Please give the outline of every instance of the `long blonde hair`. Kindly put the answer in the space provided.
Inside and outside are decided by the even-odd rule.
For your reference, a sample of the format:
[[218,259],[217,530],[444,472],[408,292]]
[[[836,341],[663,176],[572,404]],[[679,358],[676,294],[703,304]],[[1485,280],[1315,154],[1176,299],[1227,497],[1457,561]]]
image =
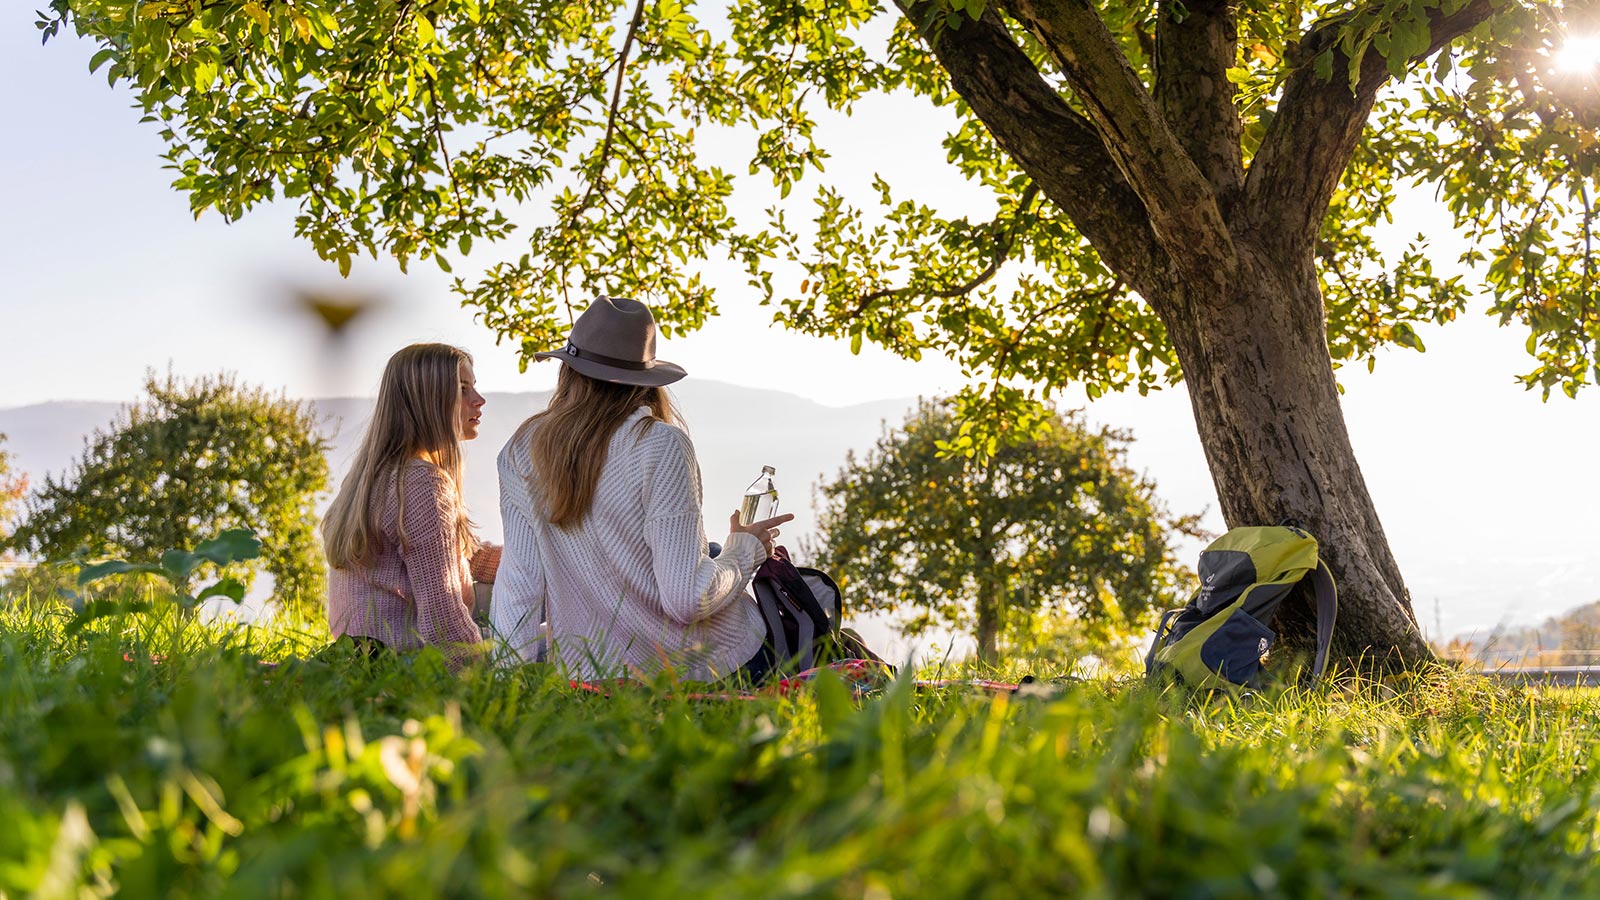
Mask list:
[[[401,470],[409,461],[420,458],[433,464],[450,477],[456,494],[458,514],[455,527],[458,546],[470,556],[479,546],[461,496],[462,462],[459,428],[462,364],[472,364],[472,356],[458,348],[437,342],[409,345],[390,357],[383,374],[373,415],[350,470],[322,523],[324,549],[331,567],[341,569],[371,565],[383,545],[382,524],[372,501],[375,493],[391,482],[402,505]],[[408,539],[401,528],[400,539],[403,548]]]
[[531,458],[552,525],[565,528],[580,523],[589,510],[606,459],[610,438],[628,417],[641,406],[649,407],[651,415],[641,422],[641,434],[654,420],[677,425],[681,419],[666,389],[612,383],[590,378],[564,365],[558,377],[557,388],[547,408],[529,419],[540,424],[531,434]]

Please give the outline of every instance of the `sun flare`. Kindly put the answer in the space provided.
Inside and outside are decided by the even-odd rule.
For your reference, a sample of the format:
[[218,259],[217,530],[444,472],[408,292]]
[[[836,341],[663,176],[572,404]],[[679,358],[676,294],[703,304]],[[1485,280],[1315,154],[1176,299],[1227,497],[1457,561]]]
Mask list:
[[1570,37],[1554,57],[1554,64],[1559,71],[1576,74],[1600,72],[1600,36]]

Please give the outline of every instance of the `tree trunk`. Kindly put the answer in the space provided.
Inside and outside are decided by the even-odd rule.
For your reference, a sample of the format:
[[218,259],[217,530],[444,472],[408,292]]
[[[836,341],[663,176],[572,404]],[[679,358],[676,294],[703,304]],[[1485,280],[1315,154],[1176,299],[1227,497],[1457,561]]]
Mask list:
[[978,599],[977,610],[976,645],[978,662],[983,665],[993,664],[998,658],[997,645],[999,626],[999,611],[1000,595],[991,587],[984,588],[986,594]]
[[[1412,665],[1432,655],[1418,628],[1407,592],[1354,455],[1338,398],[1326,340],[1322,300],[1310,252],[1298,259],[1266,242],[1236,236],[1239,264],[1236,277],[1219,292],[1215,283],[1173,283],[1168,296],[1150,298],[1167,325],[1190,392],[1193,411],[1225,519],[1230,527],[1273,524],[1294,517],[1318,539],[1322,556],[1337,579],[1340,610],[1331,658],[1368,668],[1388,669]],[[1314,615],[1287,607],[1280,622],[1287,650],[1308,650],[1312,642]]]

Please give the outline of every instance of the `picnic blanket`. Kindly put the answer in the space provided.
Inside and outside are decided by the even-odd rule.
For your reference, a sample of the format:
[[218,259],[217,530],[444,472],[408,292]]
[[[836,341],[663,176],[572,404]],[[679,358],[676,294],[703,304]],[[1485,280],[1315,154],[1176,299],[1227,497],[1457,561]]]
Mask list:
[[[858,697],[886,688],[895,678],[894,668],[878,660],[850,659],[835,661],[826,665],[812,668],[757,688],[741,689],[732,688],[688,691],[680,696],[694,700],[751,700],[787,696],[804,689],[824,671],[833,672]],[[981,679],[919,679],[912,682],[917,689],[967,689],[996,694],[1028,693],[1037,683],[1029,676],[1018,683]],[[570,684],[574,689],[607,696],[616,690],[643,685],[638,681],[626,677],[596,681],[571,680]]]

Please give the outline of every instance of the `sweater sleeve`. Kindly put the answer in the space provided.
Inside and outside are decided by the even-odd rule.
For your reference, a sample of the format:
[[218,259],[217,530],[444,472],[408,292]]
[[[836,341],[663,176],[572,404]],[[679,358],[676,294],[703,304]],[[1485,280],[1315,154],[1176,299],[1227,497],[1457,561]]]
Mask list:
[[542,657],[546,615],[546,581],[536,539],[528,512],[528,490],[525,476],[511,465],[504,452],[499,464],[500,504],[505,539],[490,609],[491,624],[496,634],[508,644],[515,655],[510,662],[536,662]]
[[458,662],[464,658],[462,645],[475,646],[481,642],[481,635],[471,616],[470,607],[465,598],[460,549],[456,539],[457,500],[448,476],[433,466],[407,465],[402,475],[403,498],[401,502],[400,521],[403,537],[400,554],[410,582],[417,616],[418,637],[427,644],[456,645],[446,653]]
[[729,535],[718,558],[709,557],[701,509],[702,499],[701,474],[687,435],[675,427],[656,425],[652,437],[656,452],[645,498],[646,510],[645,534],[665,613],[675,621],[687,625],[709,618],[740,597],[765,556],[764,547],[757,537],[740,531]]

